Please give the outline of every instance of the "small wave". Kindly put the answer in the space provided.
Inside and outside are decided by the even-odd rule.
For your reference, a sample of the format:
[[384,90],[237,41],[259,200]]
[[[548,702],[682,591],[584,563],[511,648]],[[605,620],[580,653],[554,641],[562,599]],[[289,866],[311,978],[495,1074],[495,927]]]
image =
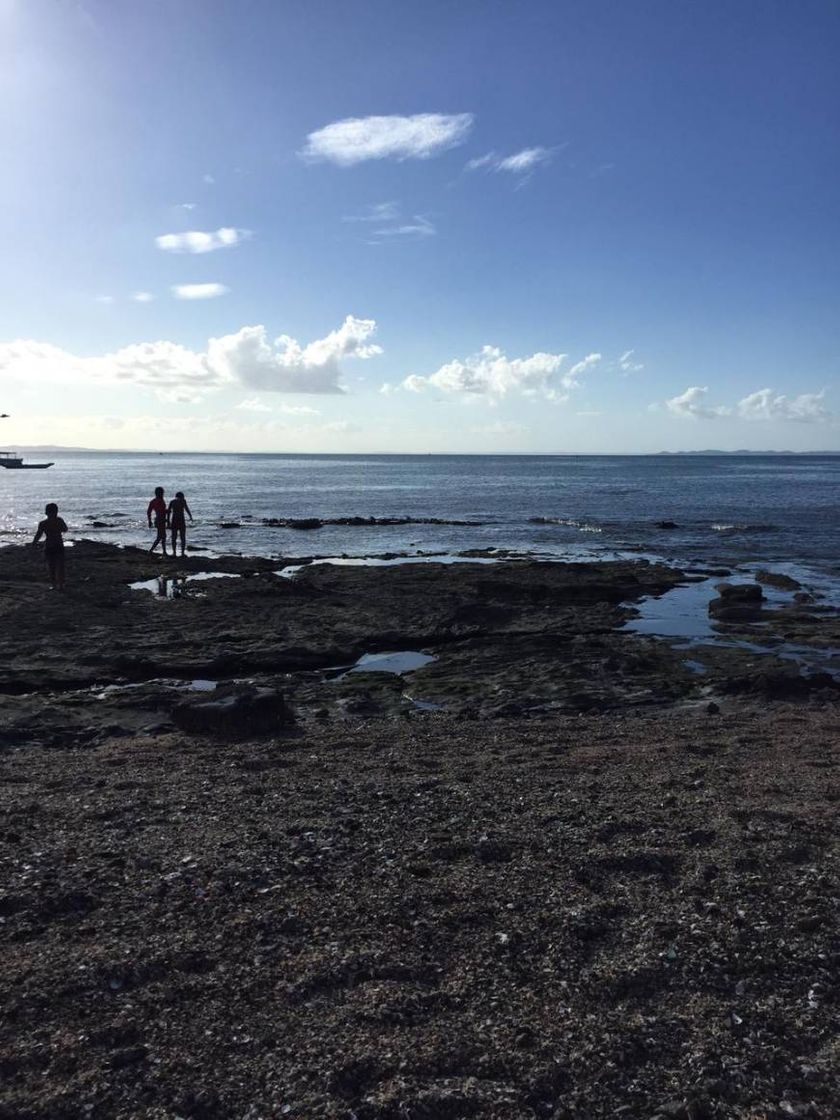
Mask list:
[[575,528],[582,532],[601,533],[603,532],[602,528],[593,524],[578,519],[566,518],[554,518],[538,516],[529,518],[529,523],[533,524],[554,525],[560,525]]
[[715,522],[710,526],[713,531],[720,532],[760,532],[777,531],[777,526],[767,523],[739,523]]

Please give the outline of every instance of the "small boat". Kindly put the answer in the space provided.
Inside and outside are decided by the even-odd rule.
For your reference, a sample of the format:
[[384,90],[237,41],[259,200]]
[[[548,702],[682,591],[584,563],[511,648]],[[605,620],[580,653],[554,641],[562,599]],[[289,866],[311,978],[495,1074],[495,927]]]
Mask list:
[[0,467],[8,469],[46,469],[54,464],[53,462],[43,463],[25,463],[21,457],[10,451],[0,451]]

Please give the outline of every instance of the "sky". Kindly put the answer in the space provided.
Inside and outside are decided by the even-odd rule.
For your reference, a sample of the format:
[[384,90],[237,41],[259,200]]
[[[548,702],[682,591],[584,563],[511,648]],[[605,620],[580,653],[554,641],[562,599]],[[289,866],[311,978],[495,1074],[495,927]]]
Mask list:
[[54,444],[110,448],[300,452],[647,452],[700,449],[840,450],[840,4],[821,0],[315,0],[0,0],[0,412],[3,445]]

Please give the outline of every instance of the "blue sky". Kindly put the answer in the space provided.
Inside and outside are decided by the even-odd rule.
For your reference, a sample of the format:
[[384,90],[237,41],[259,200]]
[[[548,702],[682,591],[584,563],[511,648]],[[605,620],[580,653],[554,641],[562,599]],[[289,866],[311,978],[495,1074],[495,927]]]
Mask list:
[[839,229],[840,7],[833,0],[690,2],[678,0],[492,0],[424,3],[255,0],[0,0],[0,207],[5,266],[0,271],[0,380],[5,440],[114,447],[300,451],[651,451],[693,448],[840,449]]

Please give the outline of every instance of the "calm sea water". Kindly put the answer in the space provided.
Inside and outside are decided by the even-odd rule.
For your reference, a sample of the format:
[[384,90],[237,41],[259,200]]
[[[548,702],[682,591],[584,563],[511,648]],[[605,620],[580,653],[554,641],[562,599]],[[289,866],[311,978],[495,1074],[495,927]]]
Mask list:
[[[168,498],[183,489],[196,519],[189,540],[212,551],[278,556],[362,554],[425,550],[455,552],[474,547],[524,549],[564,558],[644,554],[683,563],[766,564],[803,567],[837,583],[840,575],[840,456],[662,456],[638,457],[191,455],[60,453],[49,471],[0,471],[0,543],[20,542],[32,533],[47,501],[57,501],[73,535],[131,544],[150,543],[144,512],[155,485],[164,485]],[[482,520],[482,526],[419,525],[369,528],[328,527],[310,532],[265,527],[263,517],[340,517],[353,515],[432,517]],[[677,529],[658,528],[657,521],[675,521]]]

